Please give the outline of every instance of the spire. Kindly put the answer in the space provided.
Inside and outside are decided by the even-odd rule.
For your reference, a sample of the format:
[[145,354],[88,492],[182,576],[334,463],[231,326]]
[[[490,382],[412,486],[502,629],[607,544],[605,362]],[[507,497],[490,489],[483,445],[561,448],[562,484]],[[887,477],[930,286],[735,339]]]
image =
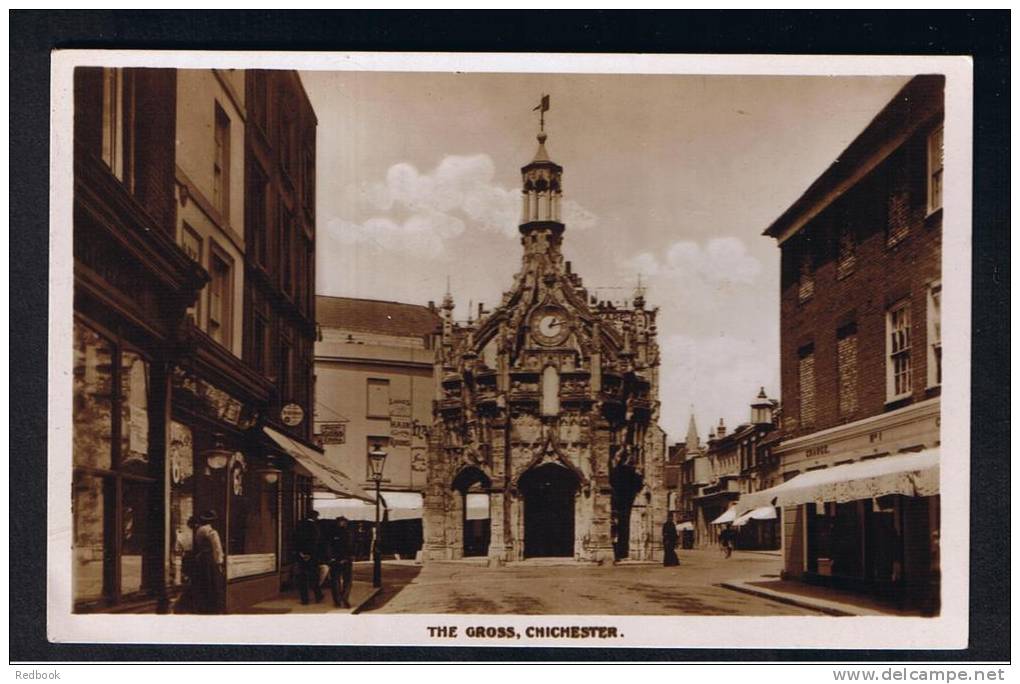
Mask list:
[[688,455],[699,450],[699,438],[694,414],[692,405],[688,429],[686,439],[686,451]]

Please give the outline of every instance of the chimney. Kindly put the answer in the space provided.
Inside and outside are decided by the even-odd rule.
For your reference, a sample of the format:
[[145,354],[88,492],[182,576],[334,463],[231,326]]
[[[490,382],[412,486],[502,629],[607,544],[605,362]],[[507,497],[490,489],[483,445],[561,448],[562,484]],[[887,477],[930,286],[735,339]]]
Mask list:
[[724,425],[724,422],[722,418],[720,418],[719,424],[716,430],[716,436],[718,440],[724,437],[726,433],[726,429]]
[[483,317],[484,313],[484,303],[480,302],[479,301],[478,308],[478,318],[480,319]]
[[568,275],[572,273],[572,262],[568,260],[568,261],[565,262],[565,266],[566,274],[569,274]]
[[436,309],[434,300],[429,300],[428,303],[428,310],[433,313],[435,313]]

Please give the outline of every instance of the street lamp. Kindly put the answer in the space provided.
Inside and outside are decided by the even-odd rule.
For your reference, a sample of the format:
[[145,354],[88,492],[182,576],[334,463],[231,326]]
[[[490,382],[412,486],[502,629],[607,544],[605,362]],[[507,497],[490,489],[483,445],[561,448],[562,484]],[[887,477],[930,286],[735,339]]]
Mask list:
[[372,479],[375,483],[375,537],[373,547],[373,587],[381,587],[381,555],[380,544],[381,540],[380,525],[380,489],[387,452],[383,450],[380,444],[376,443],[369,452],[369,463]]

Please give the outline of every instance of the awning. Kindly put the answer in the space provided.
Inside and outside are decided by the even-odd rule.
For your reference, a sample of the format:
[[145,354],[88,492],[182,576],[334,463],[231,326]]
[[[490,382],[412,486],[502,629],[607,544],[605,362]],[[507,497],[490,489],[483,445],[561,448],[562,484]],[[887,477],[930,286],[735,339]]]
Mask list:
[[[348,498],[338,498],[332,495],[323,493],[314,495],[313,508],[320,513],[321,517],[327,519],[342,516],[354,521],[375,521],[374,495],[367,501]],[[421,493],[411,492],[381,492],[380,517],[390,521],[418,519],[423,517],[423,502]]]
[[840,503],[894,494],[910,496],[931,496],[939,493],[939,448],[931,448],[924,451],[892,455],[849,463],[803,473],[780,485],[761,491],[742,495],[737,505],[739,511],[753,510],[766,506],[783,506],[810,503],[836,502]]
[[741,527],[749,521],[753,519],[762,520],[769,520],[777,518],[775,508],[771,506],[764,506],[745,513],[737,518],[733,523],[733,527]]
[[325,456],[308,447],[269,427],[263,427],[264,431],[273,441],[313,475],[319,482],[332,491],[347,497],[351,497],[367,501],[374,502],[374,498],[365,492],[345,474],[326,460]]
[[722,514],[715,519],[711,521],[711,524],[719,524],[732,523],[736,517],[736,507],[730,507]]

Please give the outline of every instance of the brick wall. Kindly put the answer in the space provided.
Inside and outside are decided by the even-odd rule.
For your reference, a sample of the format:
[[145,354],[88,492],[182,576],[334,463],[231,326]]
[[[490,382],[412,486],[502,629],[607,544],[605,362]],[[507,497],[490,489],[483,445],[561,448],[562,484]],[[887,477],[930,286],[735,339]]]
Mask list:
[[[788,438],[854,421],[936,395],[939,388],[927,389],[927,292],[930,282],[940,279],[941,243],[941,211],[927,217],[926,153],[927,135],[938,123],[924,126],[885,161],[782,245],[781,342],[781,369],[784,410],[783,428]],[[911,334],[912,392],[909,398],[886,405],[886,310],[904,298],[910,301],[912,329]],[[813,426],[804,426],[801,419],[800,372],[805,349],[811,349],[814,360]],[[841,388],[839,368],[839,341],[850,329],[856,339],[856,353],[846,341],[843,346],[844,363],[856,355],[856,373],[845,372]],[[852,268],[839,268],[840,234],[846,235],[848,225],[856,241]],[[811,255],[813,291],[809,299],[801,302],[804,254]],[[856,398],[849,396],[851,376],[856,375]]]

